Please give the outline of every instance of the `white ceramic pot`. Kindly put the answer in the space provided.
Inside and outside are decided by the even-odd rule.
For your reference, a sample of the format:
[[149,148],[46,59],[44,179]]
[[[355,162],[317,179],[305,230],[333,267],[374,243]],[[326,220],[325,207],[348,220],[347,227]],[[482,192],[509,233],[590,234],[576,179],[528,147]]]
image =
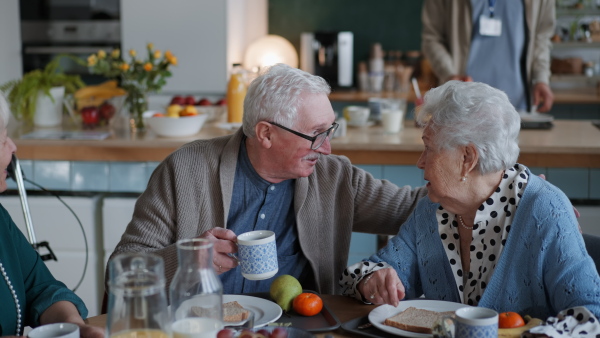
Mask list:
[[36,111],[34,114],[34,126],[41,127],[52,127],[62,125],[63,105],[63,100],[65,89],[65,87],[53,87],[50,91],[54,101],[43,92],[41,90],[38,96],[36,107]]

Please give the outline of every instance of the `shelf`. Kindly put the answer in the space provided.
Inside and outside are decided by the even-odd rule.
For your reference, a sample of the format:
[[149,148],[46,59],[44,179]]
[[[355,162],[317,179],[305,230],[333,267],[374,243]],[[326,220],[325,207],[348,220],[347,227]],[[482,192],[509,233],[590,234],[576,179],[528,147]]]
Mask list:
[[575,48],[584,49],[582,48],[591,49],[595,49],[600,48],[600,42],[581,42],[577,41],[575,42],[559,42],[553,43],[553,48],[558,50],[559,49],[571,49]]
[[580,8],[582,9],[574,8],[556,8],[556,15],[557,17],[564,16],[589,16],[600,15],[600,8],[596,7],[589,7],[585,8]]

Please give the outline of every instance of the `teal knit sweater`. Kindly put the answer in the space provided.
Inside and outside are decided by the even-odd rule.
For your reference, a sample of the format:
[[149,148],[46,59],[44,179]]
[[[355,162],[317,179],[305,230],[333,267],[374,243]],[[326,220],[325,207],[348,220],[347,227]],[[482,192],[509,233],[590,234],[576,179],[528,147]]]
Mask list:
[[[77,308],[81,316],[85,319],[87,315],[87,309],[82,300],[62,283],[54,278],[40,257],[14,223],[6,210],[0,204],[0,260],[18,298],[22,316],[22,324],[21,331],[24,326],[30,326],[34,327],[39,325],[39,317],[50,305],[63,300],[72,302]],[[0,274],[0,336],[10,335],[14,336],[16,332],[17,318],[17,311],[14,299],[4,278]]]
[[[561,310],[576,306],[584,306],[600,318],[600,278],[593,261],[587,253],[570,201],[558,188],[534,175],[530,175],[530,179],[515,215],[507,241],[491,279],[478,305],[501,312],[512,311],[543,319],[555,315]],[[461,302],[454,277],[440,238],[435,212],[439,204],[431,202],[427,197],[421,200],[411,216],[401,228],[399,234],[392,239],[386,247],[369,259],[376,262],[385,261],[393,266],[405,286],[407,299],[423,296],[429,299]]]

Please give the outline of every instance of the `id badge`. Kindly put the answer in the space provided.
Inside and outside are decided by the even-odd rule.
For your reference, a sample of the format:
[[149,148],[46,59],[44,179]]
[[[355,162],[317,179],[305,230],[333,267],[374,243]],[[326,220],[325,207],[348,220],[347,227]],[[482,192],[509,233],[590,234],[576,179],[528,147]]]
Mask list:
[[495,18],[491,18],[486,15],[481,15],[479,22],[479,28],[480,26],[479,33],[483,36],[501,36],[502,28],[502,24],[501,20]]

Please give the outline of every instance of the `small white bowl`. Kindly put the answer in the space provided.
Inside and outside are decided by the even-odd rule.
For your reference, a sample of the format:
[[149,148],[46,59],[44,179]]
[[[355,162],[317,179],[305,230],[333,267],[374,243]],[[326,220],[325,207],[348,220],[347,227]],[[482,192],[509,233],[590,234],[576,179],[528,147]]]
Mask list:
[[194,135],[198,133],[207,119],[207,114],[199,114],[199,115],[179,117],[180,118],[162,117],[149,117],[144,120],[154,132],[160,136],[165,137],[184,137]]

